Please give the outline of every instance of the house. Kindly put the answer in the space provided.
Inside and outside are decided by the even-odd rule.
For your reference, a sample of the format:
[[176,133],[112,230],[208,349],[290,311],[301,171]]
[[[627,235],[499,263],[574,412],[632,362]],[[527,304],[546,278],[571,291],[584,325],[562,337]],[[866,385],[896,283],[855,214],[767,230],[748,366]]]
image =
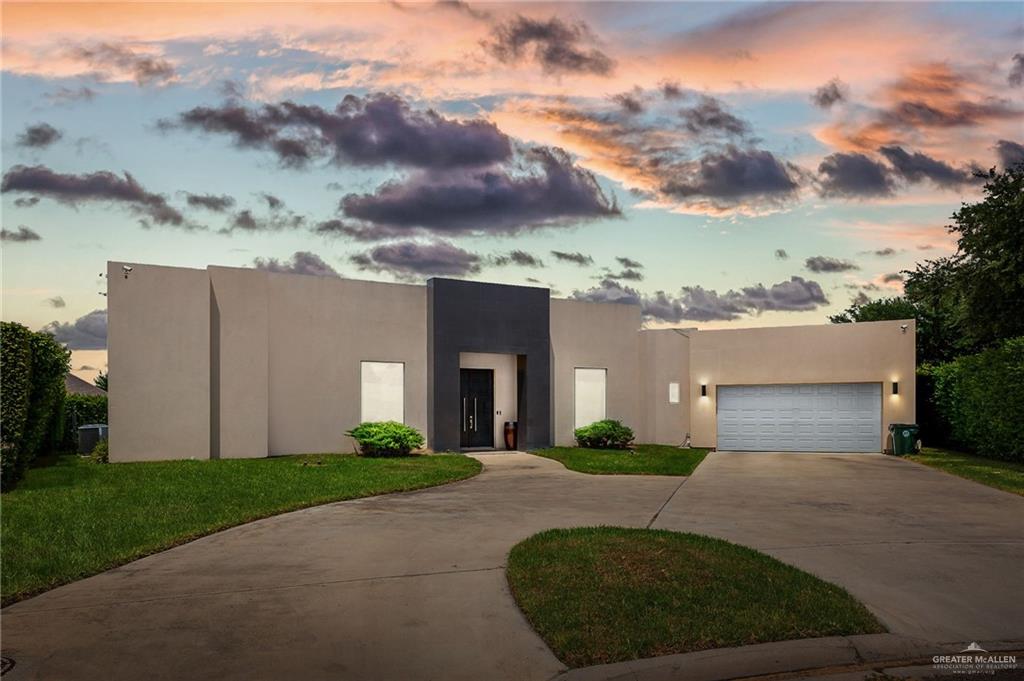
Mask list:
[[86,381],[68,372],[65,376],[65,389],[67,394],[76,394],[97,396],[98,395],[106,395],[106,391],[93,384]]
[[639,306],[551,298],[548,289],[435,278],[422,285],[394,284],[213,266],[195,269],[108,262],[109,368],[119,381],[109,396],[112,461],[188,458],[232,458],[346,450],[352,446],[343,433],[362,421],[395,419],[421,430],[434,451],[500,447],[503,422],[518,421],[520,448],[572,444],[574,428],[605,417],[619,419],[636,430],[638,441],[680,445],[689,436],[693,445],[730,450],[880,452],[886,447],[887,424],[915,419],[915,330],[913,320],[853,324],[717,330],[643,329]]

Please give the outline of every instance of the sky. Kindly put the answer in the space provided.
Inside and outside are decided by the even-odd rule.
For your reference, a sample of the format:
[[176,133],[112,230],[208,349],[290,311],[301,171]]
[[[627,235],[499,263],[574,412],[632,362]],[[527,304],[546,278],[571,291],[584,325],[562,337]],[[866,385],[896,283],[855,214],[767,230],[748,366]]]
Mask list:
[[853,302],[901,294],[903,270],[956,249],[946,227],[958,205],[981,197],[980,172],[1024,160],[1024,3],[591,3],[587,4],[345,3],[74,4],[6,2],[2,7],[2,318],[52,332],[73,350],[73,371],[89,379],[106,366],[105,262],[111,260],[202,268],[210,264],[409,283],[439,276],[548,287],[554,296],[641,304],[647,325],[710,328],[821,323]]

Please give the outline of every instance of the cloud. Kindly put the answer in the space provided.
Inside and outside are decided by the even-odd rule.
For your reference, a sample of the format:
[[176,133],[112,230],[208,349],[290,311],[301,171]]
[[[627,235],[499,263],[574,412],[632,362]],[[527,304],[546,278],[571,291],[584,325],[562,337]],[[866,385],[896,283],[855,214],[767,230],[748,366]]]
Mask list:
[[893,193],[894,187],[889,169],[883,164],[860,153],[848,153],[838,152],[825,157],[819,166],[819,191],[822,196],[829,197],[857,198],[887,196]]
[[22,147],[31,148],[46,148],[58,141],[63,137],[63,133],[49,124],[44,122],[27,126],[24,131],[17,136],[17,145]]
[[695,106],[681,109],[679,113],[684,122],[685,128],[695,135],[704,135],[710,133],[718,133],[735,136],[741,136],[747,134],[750,129],[749,124],[726,110],[721,101],[709,96],[703,95]]
[[256,269],[277,273],[333,277],[340,277],[339,273],[319,256],[307,251],[296,251],[289,260],[279,260],[275,258],[255,258],[253,264]]
[[15,206],[25,208],[34,206],[40,202],[40,198],[34,196],[32,197],[22,197],[16,198],[13,202]]
[[726,208],[734,205],[745,199],[759,198],[775,202],[792,197],[799,185],[794,177],[797,172],[796,168],[780,160],[768,150],[744,149],[729,144],[723,151],[707,153],[689,167],[681,168],[662,185],[661,190],[666,195],[679,198],[689,198],[698,197],[708,199],[715,207]]
[[1021,87],[1024,83],[1024,54],[1020,53],[1013,54],[1011,68],[1007,80],[1008,84],[1013,87]]
[[626,268],[631,269],[640,269],[644,267],[642,263],[625,256],[616,256],[615,260],[621,265]]
[[662,81],[659,85],[659,91],[665,100],[674,100],[682,98],[684,95],[684,91],[678,82],[672,81]]
[[860,269],[854,262],[827,256],[813,256],[805,259],[805,265],[808,270],[817,273],[826,273],[841,272]]
[[340,200],[340,208],[347,217],[372,225],[371,232],[374,236],[395,235],[420,230],[440,234],[511,234],[533,228],[574,224],[582,220],[620,216],[621,212],[616,203],[605,196],[593,174],[574,165],[566,153],[558,149],[535,148],[524,155],[533,172],[512,174],[501,168],[451,173],[418,173],[406,178],[385,183],[372,194],[348,194]]
[[43,95],[52,105],[67,105],[81,101],[87,102],[93,100],[97,95],[96,91],[86,86],[81,86],[77,88],[70,88],[62,86],[52,92]]
[[491,256],[490,263],[496,266],[516,265],[523,267],[541,268],[545,266],[542,260],[531,254],[521,250],[516,249],[511,251],[506,254]]
[[665,322],[676,323],[686,320],[699,321],[734,320],[746,315],[755,315],[765,311],[810,311],[829,303],[819,283],[793,275],[790,280],[777,283],[768,288],[760,284],[722,293],[699,286],[684,286],[677,295],[659,291],[651,295],[642,294],[638,290],[609,279],[603,280],[600,285],[585,291],[575,290],[571,296],[575,299],[596,302],[611,302],[639,304],[645,318]]
[[1006,169],[1018,164],[1024,164],[1024,145],[1008,140],[999,140],[996,144],[996,152],[1001,166]]
[[0,188],[2,192],[23,192],[51,198],[74,207],[89,202],[100,202],[122,204],[134,213],[161,225],[188,226],[182,213],[168,204],[165,196],[147,191],[126,171],[123,178],[108,171],[97,171],[92,173],[74,174],[58,173],[43,165],[32,166],[16,165],[5,173]]
[[627,114],[639,114],[645,112],[645,106],[642,100],[642,93],[638,91],[620,93],[612,96],[611,100],[621,107],[622,111]]
[[557,260],[574,264],[582,267],[593,264],[593,259],[590,255],[585,255],[579,252],[567,252],[555,250],[552,250],[551,253]]
[[16,231],[5,229],[0,230],[0,241],[18,243],[34,241],[38,241],[43,238],[33,230],[21,224]]
[[891,247],[884,247],[886,248],[879,249],[872,252],[875,256],[882,257],[888,257],[897,254],[897,250]]
[[640,281],[644,279],[643,273],[635,269],[627,268],[617,273],[615,273],[606,270],[604,277],[605,279],[617,281]]
[[902,283],[904,279],[903,275],[899,273],[890,273],[884,274],[881,278],[883,283],[889,284],[892,283]]
[[54,296],[56,297],[47,298],[45,302],[51,307],[56,308],[62,308],[66,307],[66,303],[62,296]]
[[451,276],[460,277],[478,273],[481,269],[481,257],[444,240],[437,240],[429,242],[406,241],[383,244],[375,247],[365,252],[352,255],[349,260],[361,270],[369,270],[389,273],[397,278],[405,280],[417,280],[431,276]]
[[269,209],[273,211],[279,210],[284,207],[284,201],[277,197],[266,192],[262,192],[258,195],[267,203]]
[[331,111],[315,105],[303,105],[288,101],[252,109],[230,101],[218,107],[197,107],[182,113],[173,121],[162,120],[158,125],[165,130],[177,128],[231,136],[237,147],[271,150],[284,167],[303,167],[315,158],[330,158],[336,165],[377,166],[392,165],[433,170],[484,166],[509,159],[512,155],[511,141],[493,123],[482,120],[461,121],[444,117],[432,110],[416,111],[397,95],[379,93],[362,97],[348,95]]
[[831,108],[835,104],[845,100],[847,97],[848,88],[842,81],[837,78],[833,78],[825,84],[816,89],[811,98],[812,102],[820,108],[825,109]]
[[955,169],[950,165],[919,152],[909,153],[899,146],[886,146],[879,149],[879,153],[886,158],[900,177],[911,183],[917,183],[926,179],[931,181],[939,187],[956,187],[966,183],[976,181],[970,169]]
[[135,51],[128,47],[109,43],[101,43],[90,47],[83,46],[72,48],[70,52],[72,57],[86,62],[98,70],[101,77],[107,77],[110,70],[127,73],[141,86],[164,83],[175,78],[175,71],[172,64],[164,59]]
[[790,258],[788,252],[784,249],[775,249],[774,254],[775,258],[779,260],[785,260]]
[[71,323],[52,322],[43,327],[40,331],[52,334],[58,342],[65,344],[69,350],[88,350],[105,349],[107,344],[107,310],[97,309],[79,318]]
[[263,216],[256,216],[251,209],[243,209],[234,214],[231,218],[228,226],[222,229],[221,233],[231,233],[236,231],[247,232],[268,232],[299,228],[305,224],[305,217],[289,211],[285,213],[272,209],[269,215]]
[[615,62],[600,50],[581,44],[595,40],[588,26],[584,22],[568,23],[556,17],[552,17],[546,21],[518,15],[492,28],[490,39],[482,42],[484,49],[501,62],[511,64],[518,63],[529,57],[539,64],[546,73],[554,74],[577,73],[581,74],[608,75],[614,70]]
[[196,208],[203,208],[215,212],[224,212],[234,206],[235,202],[234,198],[227,195],[197,194],[186,192],[186,199],[188,206]]
[[867,111],[850,111],[848,117],[823,131],[823,138],[848,150],[870,151],[882,146],[905,145],[944,130],[988,126],[998,122],[1018,120],[1024,111],[1007,99],[981,92],[981,83],[975,82],[946,63],[930,63],[910,68],[895,81],[884,88],[877,96],[881,106]]

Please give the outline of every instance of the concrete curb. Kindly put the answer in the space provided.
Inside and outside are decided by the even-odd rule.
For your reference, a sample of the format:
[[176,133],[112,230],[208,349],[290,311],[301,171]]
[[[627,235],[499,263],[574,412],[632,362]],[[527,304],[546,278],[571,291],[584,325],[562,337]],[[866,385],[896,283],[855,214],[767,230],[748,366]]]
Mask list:
[[[956,654],[966,648],[971,642],[936,643],[894,634],[869,634],[795,640],[710,650],[629,661],[570,670],[556,677],[556,681],[721,681],[732,679],[771,677],[783,678],[796,675],[803,677],[874,671],[880,669],[906,667],[916,664],[931,664],[931,656]],[[1024,651],[1024,639],[1011,641],[978,641],[982,648],[994,652]]]

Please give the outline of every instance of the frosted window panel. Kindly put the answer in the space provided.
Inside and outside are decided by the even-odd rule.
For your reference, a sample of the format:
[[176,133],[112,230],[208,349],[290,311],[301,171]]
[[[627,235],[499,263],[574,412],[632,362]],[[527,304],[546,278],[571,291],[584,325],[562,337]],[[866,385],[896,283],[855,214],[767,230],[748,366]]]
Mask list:
[[399,362],[381,362],[363,361],[361,365],[361,422],[392,421],[404,423],[404,364]]
[[606,369],[576,368],[575,373],[575,428],[582,427],[606,418]]
[[669,404],[678,404],[680,400],[680,387],[679,383],[675,382],[669,382]]

